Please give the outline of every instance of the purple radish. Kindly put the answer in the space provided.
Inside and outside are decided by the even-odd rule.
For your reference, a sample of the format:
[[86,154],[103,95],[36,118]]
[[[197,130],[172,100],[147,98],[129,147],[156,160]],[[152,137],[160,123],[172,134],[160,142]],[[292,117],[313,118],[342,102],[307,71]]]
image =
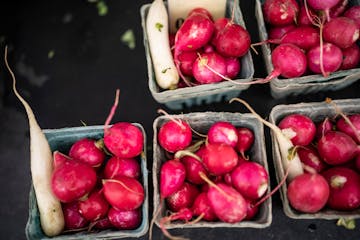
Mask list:
[[74,201],[72,202],[66,203],[62,203],[62,208],[64,216],[65,225],[65,229],[68,230],[72,230],[79,229],[83,228],[89,224],[89,221],[87,220],[80,214],[78,205],[78,201]]
[[130,230],[135,229],[140,225],[142,217],[141,210],[142,209],[126,210],[120,210],[113,207],[109,209],[108,218],[112,226],[113,226],[118,229],[125,230]]

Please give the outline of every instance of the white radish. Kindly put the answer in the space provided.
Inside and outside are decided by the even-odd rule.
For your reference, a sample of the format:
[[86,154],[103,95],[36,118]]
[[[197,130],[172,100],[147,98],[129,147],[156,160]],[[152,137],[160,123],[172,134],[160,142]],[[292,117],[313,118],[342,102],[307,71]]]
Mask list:
[[289,182],[297,176],[303,174],[304,172],[300,159],[297,153],[294,148],[294,146],[290,139],[286,136],[284,134],[279,127],[265,120],[253,110],[251,106],[245,101],[241,99],[237,98],[233,98],[229,102],[237,101],[241,103],[260,121],[265,125],[269,127],[275,134],[280,150],[281,159],[283,166],[284,170],[288,173],[287,179]]
[[63,231],[65,223],[60,201],[53,195],[51,188],[51,176],[53,168],[53,162],[52,153],[48,142],[44,134],[38,124],[31,108],[27,102],[21,97],[16,88],[16,79],[14,74],[8,64],[7,59],[7,46],[5,49],[5,64],[13,79],[13,90],[16,96],[24,106],[29,120],[30,142],[30,166],[33,186],[35,191],[36,198],[40,216],[41,228],[46,235],[50,237],[58,235]]
[[156,81],[159,86],[164,89],[172,89],[176,88],[179,81],[179,75],[171,52],[169,40],[168,13],[163,0],[154,0],[150,6],[146,20],[146,29],[149,43],[150,53],[152,60]]

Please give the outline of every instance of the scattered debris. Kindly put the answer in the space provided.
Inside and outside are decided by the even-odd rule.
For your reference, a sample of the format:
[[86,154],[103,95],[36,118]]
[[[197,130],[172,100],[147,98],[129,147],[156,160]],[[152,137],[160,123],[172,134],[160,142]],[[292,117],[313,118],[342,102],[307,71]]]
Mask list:
[[132,29],[129,29],[123,33],[121,37],[121,41],[125,44],[131,49],[134,49],[136,46],[136,42],[134,33]]

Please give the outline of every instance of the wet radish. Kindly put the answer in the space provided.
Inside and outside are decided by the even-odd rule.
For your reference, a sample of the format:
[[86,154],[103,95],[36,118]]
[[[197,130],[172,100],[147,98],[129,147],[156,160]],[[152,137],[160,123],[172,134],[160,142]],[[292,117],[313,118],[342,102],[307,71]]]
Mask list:
[[139,225],[140,225],[142,217],[141,219],[142,214],[140,209],[126,210],[119,210],[113,207],[109,209],[108,218],[112,226],[116,227],[117,229],[126,230],[136,229]]
[[287,191],[287,195],[290,205],[297,210],[301,212],[308,213],[314,213],[320,211],[326,204],[330,193],[329,186],[325,178],[319,174],[315,174],[305,173],[298,176],[293,179],[288,186]]
[[236,146],[238,142],[238,138],[237,131],[235,126],[229,122],[221,121],[215,122],[217,123],[212,124],[208,131],[207,136],[209,144],[210,143],[223,143],[228,145],[232,147]]
[[113,207],[119,210],[133,210],[139,208],[142,204],[144,200],[145,196],[144,188],[139,181],[133,178],[123,176],[119,176],[115,179],[103,179],[103,193],[105,198],[109,203]]
[[98,142],[92,139],[86,138],[82,138],[84,139],[80,139],[73,143],[69,151],[69,156],[74,159],[81,161],[90,165],[90,166],[97,167],[101,165],[105,159],[106,155],[105,155],[104,151],[101,150]]
[[353,210],[360,207],[360,175],[356,172],[354,170],[342,167],[333,167],[323,172],[322,174],[328,182],[330,187],[330,195],[328,200],[327,205],[333,209],[340,210]]

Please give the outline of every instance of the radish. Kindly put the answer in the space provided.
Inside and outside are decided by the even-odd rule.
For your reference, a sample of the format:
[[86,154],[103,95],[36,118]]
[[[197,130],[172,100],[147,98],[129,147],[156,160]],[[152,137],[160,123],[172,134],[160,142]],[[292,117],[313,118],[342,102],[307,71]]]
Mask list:
[[155,76],[156,81],[159,86],[163,89],[171,89],[176,88],[179,81],[179,76],[173,57],[170,47],[169,38],[169,32],[168,13],[163,0],[154,0],[151,5],[146,19],[146,30],[148,37],[149,47],[153,65]]
[[313,9],[309,8],[306,8],[305,5],[301,5],[303,6],[300,6],[299,12],[297,20],[298,25],[303,26],[312,26],[313,24],[314,19],[317,17],[316,14]]
[[329,186],[325,178],[319,174],[315,174],[305,173],[298,176],[292,180],[288,186],[287,191],[287,195],[290,205],[295,209],[301,212],[308,213],[315,213],[321,210],[326,204],[329,197],[330,191]]
[[333,165],[337,165],[345,163],[349,161],[355,157],[357,152],[358,147],[354,140],[348,135],[339,131],[328,131],[323,137],[319,139],[317,147],[320,155],[324,161],[328,164]]
[[176,159],[172,159],[174,160],[169,160],[162,164],[160,171],[160,193],[161,199],[163,199],[169,196],[179,190],[182,186],[185,180],[186,175],[186,171],[184,165],[178,160]]
[[274,134],[279,147],[281,159],[282,166],[288,173],[286,178],[290,181],[297,176],[303,174],[303,170],[301,162],[297,153],[292,151],[294,146],[290,139],[284,134],[278,126],[265,120],[258,114],[254,110],[247,102],[242,99],[234,98],[230,100],[230,104],[235,101],[242,103],[258,120],[271,129]]
[[199,193],[199,191],[196,186],[187,182],[184,182],[180,189],[175,192],[166,198],[166,202],[169,209],[174,212],[177,212],[184,208],[190,208],[193,204],[195,199]]
[[112,228],[113,226],[108,217],[108,214],[107,216],[101,219],[96,221],[93,225],[94,228],[96,229],[103,230]]
[[297,153],[298,153],[300,159],[304,166],[303,166],[305,171],[311,173],[319,173],[323,171],[323,170],[327,168],[327,164],[321,159],[316,149],[317,148],[315,148],[311,146],[306,146],[308,147],[301,147],[297,149]]
[[109,208],[109,204],[104,197],[101,191],[97,190],[95,190],[91,192],[86,200],[79,200],[79,211],[82,216],[87,220],[91,222],[94,222],[106,216]]
[[294,23],[297,17],[297,15],[299,11],[299,7],[298,3],[294,0],[265,0],[262,7],[264,15],[265,21],[270,24],[275,26],[280,25],[284,25]]
[[219,54],[215,52],[209,52],[211,53],[207,53],[199,54],[199,56],[195,61],[193,65],[193,75],[196,81],[201,84],[204,84],[220,82],[224,78],[227,73],[227,67],[225,58]]
[[123,176],[119,176],[115,179],[103,179],[103,193],[105,198],[109,203],[113,207],[119,210],[133,210],[139,208],[142,204],[144,200],[145,194],[144,189],[140,182],[133,178]]
[[29,123],[30,139],[30,167],[33,187],[35,191],[37,207],[38,207],[40,218],[40,224],[44,234],[50,237],[58,235],[63,231],[65,224],[61,203],[52,192],[51,183],[51,177],[53,169],[53,162],[52,153],[48,142],[42,130],[38,124],[30,106],[18,92],[16,88],[16,78],[7,61],[7,47],[6,45],[4,57],[5,64],[12,78],[13,82],[12,88],[14,93],[24,107],[25,108]]
[[207,134],[207,138],[209,143],[223,143],[228,145],[232,147],[236,146],[238,141],[238,137],[236,128],[232,123],[224,121],[218,121],[210,126],[210,127]]
[[213,221],[217,220],[217,217],[213,209],[210,204],[209,200],[207,196],[207,192],[200,192],[195,199],[191,210],[193,211],[194,216],[201,216],[201,219],[208,221]]
[[54,195],[62,202],[71,202],[84,197],[92,191],[95,186],[97,182],[97,176],[95,170],[89,165],[79,161],[73,160],[68,160],[61,165],[53,171],[51,178],[51,188]]
[[331,73],[337,71],[340,67],[342,63],[343,57],[343,55],[341,49],[335,45],[331,43],[323,43],[322,47],[320,47],[320,45],[313,48],[308,51],[307,54],[308,66],[311,71],[315,73],[321,73],[326,77]]
[[337,17],[341,15],[343,15],[344,12],[347,8],[348,2],[350,1],[346,0],[340,0],[338,3],[338,4],[331,8],[329,14],[331,18],[333,18]]
[[316,129],[317,127],[316,134],[316,138],[319,139],[326,133],[329,131],[333,130],[334,126],[334,125],[331,120],[330,121],[328,117],[327,116],[324,120],[317,124]]
[[105,127],[104,134],[104,143],[108,150],[116,156],[123,158],[132,158],[138,156],[142,152],[143,148],[144,137],[140,129],[131,123],[125,122],[120,122],[113,124],[110,128]]
[[141,173],[141,168],[139,163],[136,159],[132,158],[127,158],[127,159],[114,156],[113,155],[106,163],[103,171],[104,173],[104,178],[108,179],[112,178],[116,178],[118,176],[125,176],[135,178],[139,178]]
[[181,161],[184,165],[186,170],[186,180],[194,184],[203,184],[204,182],[204,180],[200,177],[199,173],[204,173],[207,177],[208,175],[208,173],[204,166],[202,162],[201,162],[195,158],[190,156],[186,156],[182,158],[181,157]]
[[247,203],[247,212],[246,216],[244,220],[250,220],[254,219],[257,214],[259,211],[259,206],[254,206],[254,205],[251,200],[247,199],[245,199]]
[[74,202],[64,203],[62,204],[62,208],[64,216],[65,225],[65,229],[68,230],[72,230],[81,229],[88,225],[89,221],[80,214],[78,205],[78,201],[72,201]]
[[254,134],[252,130],[246,127],[238,127],[237,130],[238,141],[236,147],[236,149],[240,154],[243,159],[247,159],[247,157],[245,157],[245,152],[249,150],[253,144],[255,139]]
[[193,64],[197,58],[198,56],[198,55],[197,51],[188,51],[184,52],[181,52],[178,57],[178,59],[180,67],[181,72],[185,75],[189,76],[193,76]]
[[345,133],[351,137],[352,137],[354,141],[356,141],[359,145],[360,141],[360,114],[352,114],[347,117],[347,119],[343,118],[341,118],[336,122],[336,126],[338,130]]
[[62,153],[58,151],[54,151],[53,154],[53,169],[55,169],[62,165],[64,163],[69,160],[72,160],[72,158],[71,158],[65,154]]
[[250,47],[251,42],[251,38],[249,32],[245,28],[240,25],[235,23],[230,19],[227,24],[221,30],[216,32],[215,41],[215,47],[218,53],[226,57],[241,57],[245,55],[248,51]]
[[71,147],[69,151],[69,156],[74,159],[81,161],[90,165],[90,166],[97,167],[101,165],[105,159],[106,155],[105,155],[104,151],[101,150],[99,145],[100,143],[92,139],[87,138],[83,138],[76,141]]
[[359,5],[355,5],[351,7],[344,12],[343,16],[347,17],[354,20],[357,24],[360,29],[360,7]]
[[307,61],[305,53],[300,48],[293,44],[279,44],[272,52],[271,58],[274,69],[265,80],[270,80],[281,75],[286,78],[293,78],[302,76],[305,72],[307,68]]
[[116,227],[117,229],[126,230],[136,229],[140,224],[141,222],[141,212],[139,208],[131,210],[120,210],[113,207],[109,209],[108,218],[112,226]]
[[222,221],[228,223],[234,223],[242,221],[246,217],[247,209],[247,205],[246,201],[242,195],[233,188],[223,183],[219,183],[215,185],[210,185],[207,195],[209,202],[217,217]]
[[243,163],[236,167],[231,173],[231,182],[234,188],[240,192],[245,198],[249,199],[254,200],[258,199],[264,195],[267,190],[269,185],[268,174],[266,170],[263,166],[258,163],[250,161]]
[[360,207],[360,175],[356,172],[354,170],[342,167],[334,167],[327,170],[322,173],[325,178],[328,182],[330,186],[330,195],[327,204],[330,208],[337,210],[353,210]]
[[359,28],[355,21],[349,18],[345,17],[337,17],[326,23],[323,28],[323,35],[324,41],[332,43],[341,48],[347,48],[354,44],[359,38]]
[[324,11],[328,21],[330,20],[330,9],[337,5],[341,0],[328,0],[324,1],[312,0],[306,0],[306,1],[312,9],[316,10],[317,11]]
[[158,133],[158,137],[159,145],[164,149],[169,152],[174,152],[185,149],[187,147],[191,144],[192,138],[192,132],[190,127],[188,123],[183,120],[179,119],[171,119],[163,124],[160,128]]
[[278,124],[278,126],[286,136],[290,139],[291,139],[292,143],[297,146],[305,146],[310,144],[313,140],[315,136],[316,132],[316,126],[314,122],[307,116],[306,116],[302,114],[293,113],[295,114],[290,114],[284,117]]
[[342,64],[340,68],[342,70],[346,70],[356,68],[358,67],[360,60],[360,50],[359,46],[356,43],[351,46],[342,50],[343,55],[343,59]]
[[[193,215],[192,211],[188,208],[183,208],[177,212],[173,213],[172,213],[168,216],[162,218],[160,222],[160,228],[165,236],[170,239],[177,240],[185,240],[185,238],[172,236],[167,230],[165,226],[165,224],[166,224],[172,221],[178,220],[182,220],[187,222],[190,221],[193,216]],[[152,239],[152,237],[149,238]]]
[[238,164],[238,156],[235,150],[230,146],[226,144],[220,143],[209,143],[205,145],[202,154],[202,158],[204,166],[208,170],[210,174],[216,175],[216,176],[231,172]]

